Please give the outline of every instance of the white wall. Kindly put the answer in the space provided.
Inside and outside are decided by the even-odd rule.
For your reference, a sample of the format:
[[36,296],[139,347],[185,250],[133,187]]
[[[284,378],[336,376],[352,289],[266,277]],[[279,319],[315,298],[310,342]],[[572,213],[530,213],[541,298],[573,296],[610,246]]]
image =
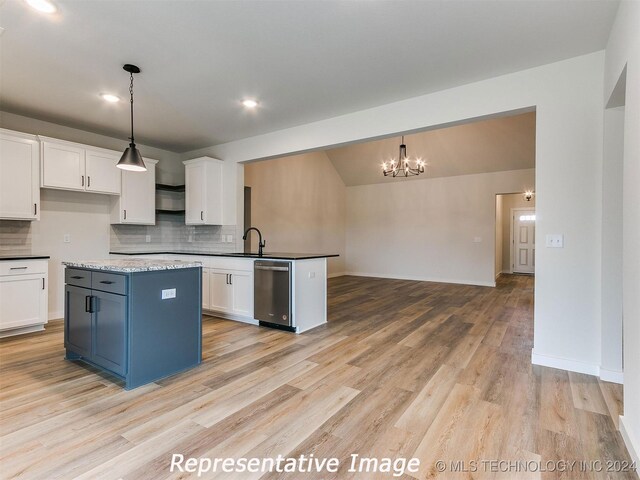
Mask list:
[[547,233],[564,234],[564,249],[538,249],[537,257],[534,361],[562,368],[597,374],[601,362],[600,313],[600,221],[602,177],[601,173],[603,129],[603,85],[604,51],[587,55],[321,121],[200,150],[226,160],[241,161],[280,156],[374,138],[513,111],[536,109],[536,169],[537,221],[536,244],[541,245]]
[[495,214],[495,251],[494,253],[495,257],[494,274],[496,278],[503,272],[503,259],[502,255],[503,245],[503,236],[502,232],[503,216],[502,203],[503,205],[503,197],[500,195],[496,195]]
[[495,282],[495,195],[500,192],[520,190],[534,184],[534,169],[427,179],[401,183],[379,184],[347,187],[347,270],[348,274],[494,286]]
[[[245,184],[251,187],[252,211],[252,224],[260,229],[267,241],[266,251],[291,251],[295,252],[339,254],[339,258],[328,258],[328,274],[337,275],[344,273],[345,251],[345,211],[346,187],[325,152],[315,152],[307,154],[248,164],[245,167]],[[252,233],[253,250],[257,249],[257,237]]]
[[640,1],[622,1],[606,48],[605,65],[604,101],[608,102],[626,65],[626,83],[624,133],[623,188],[623,295],[624,339],[624,399],[625,411],[621,423],[621,432],[629,449],[636,460],[640,461],[640,372],[640,292],[640,202],[639,186],[640,182],[640,104]]
[[605,117],[603,173],[602,268],[602,347],[601,377],[622,382],[623,363],[622,359],[623,351],[622,347],[623,317],[622,313],[623,289],[623,257],[622,253],[623,239],[622,231],[623,227],[623,153],[624,131],[624,108],[605,109]]

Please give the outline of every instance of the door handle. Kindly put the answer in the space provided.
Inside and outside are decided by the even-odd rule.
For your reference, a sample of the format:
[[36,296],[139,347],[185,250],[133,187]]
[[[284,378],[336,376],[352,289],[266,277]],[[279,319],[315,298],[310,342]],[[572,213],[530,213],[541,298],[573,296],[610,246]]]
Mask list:
[[81,176],[81,186],[85,187],[84,186],[85,182],[84,181],[84,176],[85,175]]
[[203,221],[204,220],[203,217],[203,211],[201,211],[201,220]]
[[124,214],[124,220],[126,220],[127,216],[126,209],[123,210]]
[[229,285],[229,274],[226,274],[226,284]]
[[229,284],[232,285],[233,285],[232,280],[232,274],[229,274]]
[[91,307],[90,302],[91,296],[85,296],[85,312],[91,313]]
[[37,215],[37,203],[34,203],[34,215]]
[[45,279],[43,276],[42,281],[42,290],[45,290]]
[[87,187],[90,187],[90,176],[87,176]]

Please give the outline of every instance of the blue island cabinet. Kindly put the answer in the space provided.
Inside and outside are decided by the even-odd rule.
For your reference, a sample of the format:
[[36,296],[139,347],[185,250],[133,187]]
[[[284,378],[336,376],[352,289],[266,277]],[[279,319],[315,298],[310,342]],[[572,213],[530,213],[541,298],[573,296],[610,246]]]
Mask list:
[[81,360],[110,373],[125,381],[125,389],[131,389],[197,366],[201,361],[201,267],[118,272],[66,266],[65,275],[65,332],[64,341],[67,360]]

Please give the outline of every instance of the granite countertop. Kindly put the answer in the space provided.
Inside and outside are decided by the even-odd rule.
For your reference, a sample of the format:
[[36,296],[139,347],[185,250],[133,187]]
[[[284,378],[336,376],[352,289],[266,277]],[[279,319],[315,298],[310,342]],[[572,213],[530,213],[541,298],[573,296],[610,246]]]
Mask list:
[[110,260],[95,260],[73,261],[63,261],[62,264],[69,267],[96,270],[125,273],[130,273],[151,271],[170,270],[201,267],[201,262],[196,261],[190,262],[175,260],[137,259],[126,259],[118,260],[112,259]]
[[47,255],[35,255],[27,254],[21,255],[17,254],[19,255],[0,255],[0,261],[24,260],[43,259],[48,259],[51,257]]
[[119,252],[113,251],[109,254],[126,255],[134,256],[137,255],[181,255],[208,256],[240,258],[270,259],[281,260],[300,260],[322,258],[338,257],[338,254],[324,254],[302,253],[278,252],[265,252],[261,257],[256,253],[244,253],[204,252],[182,251],[148,251],[126,252]]

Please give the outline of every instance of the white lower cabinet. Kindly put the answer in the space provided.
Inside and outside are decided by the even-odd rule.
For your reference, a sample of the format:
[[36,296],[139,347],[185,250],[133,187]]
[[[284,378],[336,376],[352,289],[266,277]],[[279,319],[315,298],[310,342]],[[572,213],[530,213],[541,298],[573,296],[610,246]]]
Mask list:
[[252,272],[240,271],[235,271],[230,273],[230,277],[232,294],[232,310],[234,314],[242,316],[253,317],[253,283]]
[[227,270],[210,269],[210,309],[213,310],[228,313],[232,313],[232,289],[228,279],[230,274]]
[[252,271],[209,268],[208,273],[209,292],[208,307],[205,307],[205,286],[203,281],[203,308],[214,311],[230,314],[234,316],[253,318],[253,275]]
[[11,260],[0,262],[0,337],[8,336],[42,329],[47,322],[48,298],[47,288],[48,272],[48,260]]

